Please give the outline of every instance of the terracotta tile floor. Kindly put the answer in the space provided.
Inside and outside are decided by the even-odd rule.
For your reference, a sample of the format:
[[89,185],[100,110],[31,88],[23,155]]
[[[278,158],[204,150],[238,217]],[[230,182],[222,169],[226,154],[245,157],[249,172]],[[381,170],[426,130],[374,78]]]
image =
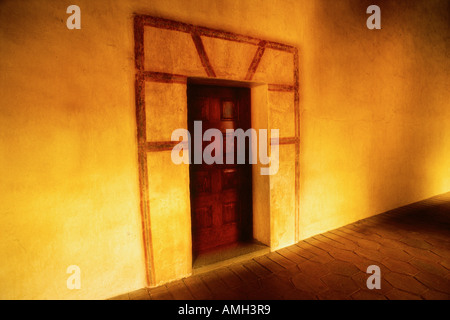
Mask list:
[[[304,299],[409,299],[450,300],[450,192],[421,202],[387,212],[313,237],[286,248],[246,261],[233,264],[207,273],[196,275],[158,287],[149,289],[145,288],[113,298],[137,300],[150,299],[207,299],[240,300],[253,299],[257,300]],[[381,289],[368,290],[365,282],[369,276],[366,272],[368,265],[378,265],[381,270]]]

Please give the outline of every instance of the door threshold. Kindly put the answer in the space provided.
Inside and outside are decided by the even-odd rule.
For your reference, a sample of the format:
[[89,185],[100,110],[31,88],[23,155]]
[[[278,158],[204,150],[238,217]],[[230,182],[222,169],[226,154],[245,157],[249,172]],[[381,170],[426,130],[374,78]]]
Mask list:
[[254,241],[256,242],[240,242],[230,246],[220,247],[212,251],[198,255],[194,260],[192,274],[194,275],[210,271],[217,268],[224,267],[239,262],[252,259],[256,257],[264,255],[270,252],[270,248],[264,244]]

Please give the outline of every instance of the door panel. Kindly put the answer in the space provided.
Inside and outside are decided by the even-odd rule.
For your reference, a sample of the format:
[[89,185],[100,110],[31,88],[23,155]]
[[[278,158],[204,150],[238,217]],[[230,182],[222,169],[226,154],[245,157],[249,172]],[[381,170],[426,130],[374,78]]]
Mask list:
[[[249,141],[246,142],[246,164],[226,164],[226,153],[232,151],[231,146],[226,145],[226,129],[236,129],[240,128],[245,131],[250,128],[250,90],[245,88],[228,88],[224,87],[189,85],[188,90],[188,127],[191,134],[191,150],[195,150],[194,127],[194,121],[202,120],[202,136],[207,129],[214,128],[219,129],[223,135],[223,143],[221,147],[218,141],[202,141],[202,150],[212,143],[216,143],[223,159],[223,164],[204,164],[190,164],[190,179],[193,249],[195,255],[222,246],[250,239],[252,238],[251,166],[248,162]],[[235,160],[237,148],[234,145]],[[191,154],[192,161],[195,158]]]

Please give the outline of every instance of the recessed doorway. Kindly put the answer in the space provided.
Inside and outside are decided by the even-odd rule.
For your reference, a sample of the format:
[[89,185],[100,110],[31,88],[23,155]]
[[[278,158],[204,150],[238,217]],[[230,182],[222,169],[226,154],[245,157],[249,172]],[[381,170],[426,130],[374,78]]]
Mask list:
[[[242,248],[242,244],[252,243],[253,235],[252,225],[253,219],[252,196],[252,169],[249,160],[249,152],[245,152],[245,164],[237,164],[237,158],[238,144],[234,143],[233,147],[226,144],[226,129],[241,129],[245,131],[251,128],[251,113],[250,88],[227,87],[212,85],[189,84],[187,93],[188,101],[188,127],[191,137],[190,191],[191,205],[192,237],[193,261],[200,257],[204,259],[205,255],[215,256],[221,252],[229,252],[234,248]],[[212,156],[223,157],[223,164],[217,163],[207,164],[203,156],[200,163],[194,163],[194,152],[203,154],[205,148],[210,148]],[[202,135],[209,129],[219,129],[222,135],[222,144],[213,137],[208,141],[196,139],[195,135]],[[226,160],[226,156],[230,151],[234,153],[234,164]],[[250,139],[245,140],[245,150],[251,150]],[[201,121],[201,132],[199,132],[199,121]],[[198,123],[196,128],[194,122]]]

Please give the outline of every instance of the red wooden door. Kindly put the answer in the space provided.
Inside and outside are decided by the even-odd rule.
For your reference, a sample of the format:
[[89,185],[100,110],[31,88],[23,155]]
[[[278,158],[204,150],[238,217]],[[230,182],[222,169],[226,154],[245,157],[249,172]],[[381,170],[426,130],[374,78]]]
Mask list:
[[[188,125],[191,136],[191,154],[190,179],[193,250],[194,255],[241,241],[252,239],[252,200],[251,167],[248,161],[248,150],[250,150],[250,142],[246,140],[246,164],[236,164],[236,155],[237,147],[234,148],[235,154],[235,164],[226,164],[226,153],[231,150],[226,144],[226,129],[236,129],[240,128],[245,131],[250,128],[250,91],[246,88],[235,88],[211,86],[188,85]],[[194,135],[194,121],[202,121],[202,136],[207,129],[214,128],[222,131],[223,143],[221,147],[223,159],[223,164],[206,164],[203,159],[201,164],[194,164],[194,151],[196,147]],[[214,141],[202,141],[202,150],[211,143],[219,143]]]

